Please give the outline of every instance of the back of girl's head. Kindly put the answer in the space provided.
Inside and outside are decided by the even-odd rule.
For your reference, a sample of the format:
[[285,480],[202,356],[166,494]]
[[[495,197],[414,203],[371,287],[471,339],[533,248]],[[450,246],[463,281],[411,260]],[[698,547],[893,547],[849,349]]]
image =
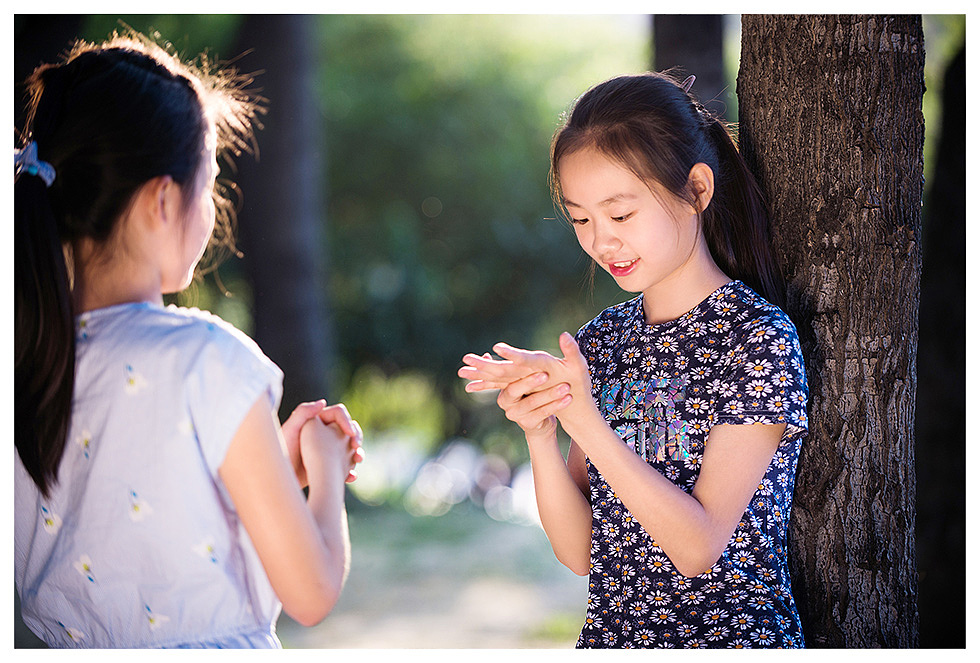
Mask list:
[[760,190],[738,151],[725,123],[712,116],[679,82],[661,72],[616,77],[594,86],[577,100],[565,123],[553,137],[551,159],[551,185],[556,207],[562,210],[559,171],[561,158],[582,149],[591,148],[624,166],[649,185],[658,185],[667,193],[694,206],[698,195],[689,186],[689,173],[696,163],[706,163],[714,173],[715,189],[711,202],[701,213],[702,231],[715,261],[728,275],[741,280],[774,303],[781,305],[784,297],[782,278],[774,261],[770,244],[768,213]]
[[61,63],[41,65],[29,78],[27,124],[23,131],[24,144],[35,143],[38,159],[51,165],[56,175],[50,185],[38,177],[22,172],[15,181],[15,380],[16,384],[15,439],[23,464],[44,493],[56,477],[67,431],[74,370],[74,314],[70,292],[71,274],[64,257],[72,242],[86,237],[105,246],[137,191],[152,178],[167,175],[180,185],[189,201],[208,129],[215,128],[220,149],[238,152],[248,139],[253,107],[232,78],[189,66],[142,36],[133,33],[98,45],[79,42]]

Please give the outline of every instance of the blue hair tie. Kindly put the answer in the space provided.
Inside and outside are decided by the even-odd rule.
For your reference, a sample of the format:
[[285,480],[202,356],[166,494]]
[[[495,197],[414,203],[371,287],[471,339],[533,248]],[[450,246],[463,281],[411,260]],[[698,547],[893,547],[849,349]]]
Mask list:
[[38,159],[37,152],[37,145],[35,141],[32,141],[23,148],[14,150],[15,170],[15,174],[19,175],[24,172],[28,174],[40,177],[49,188],[54,181],[56,176],[55,168],[49,163]]

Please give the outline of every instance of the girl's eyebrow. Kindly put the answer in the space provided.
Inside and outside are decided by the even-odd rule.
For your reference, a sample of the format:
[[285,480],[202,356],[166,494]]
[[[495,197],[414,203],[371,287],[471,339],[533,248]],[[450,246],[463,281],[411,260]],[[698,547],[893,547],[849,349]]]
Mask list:
[[[633,200],[637,197],[635,194],[627,193],[619,193],[605,199],[597,204],[598,207],[605,207],[616,202]],[[562,201],[565,206],[575,207],[580,209],[584,209],[584,207],[568,199],[563,197]]]

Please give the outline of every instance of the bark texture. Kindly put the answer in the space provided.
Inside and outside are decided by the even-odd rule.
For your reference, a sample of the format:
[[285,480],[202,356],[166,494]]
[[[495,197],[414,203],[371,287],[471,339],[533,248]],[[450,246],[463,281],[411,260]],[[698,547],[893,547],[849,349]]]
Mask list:
[[790,535],[794,590],[809,647],[913,647],[918,643],[914,533],[914,423],[921,240],[924,50],[920,16],[743,16],[741,61],[737,87],[742,150],[766,194],[773,212],[774,242],[788,285],[788,308],[797,325],[808,366],[810,431],[800,459]]

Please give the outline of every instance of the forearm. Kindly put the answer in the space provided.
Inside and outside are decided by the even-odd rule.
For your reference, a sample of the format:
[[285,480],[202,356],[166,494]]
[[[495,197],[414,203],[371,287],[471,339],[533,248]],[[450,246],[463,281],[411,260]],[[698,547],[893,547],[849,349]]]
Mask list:
[[591,506],[575,482],[558,447],[554,432],[542,437],[527,436],[537,504],[540,519],[556,556],[562,563],[578,575],[587,575],[590,565],[592,513]]
[[731,532],[724,532],[697,499],[674,484],[634,453],[595,411],[595,416],[580,417],[571,421],[561,420],[563,427],[576,441],[626,507],[671,560],[683,575],[696,575],[705,571],[717,560],[731,536]]
[[350,547],[348,521],[345,503],[345,484],[342,477],[347,470],[333,456],[314,462],[307,463],[307,474],[309,481],[309,487],[307,503],[317,527],[326,551],[326,573],[339,596],[349,570],[350,556]]

